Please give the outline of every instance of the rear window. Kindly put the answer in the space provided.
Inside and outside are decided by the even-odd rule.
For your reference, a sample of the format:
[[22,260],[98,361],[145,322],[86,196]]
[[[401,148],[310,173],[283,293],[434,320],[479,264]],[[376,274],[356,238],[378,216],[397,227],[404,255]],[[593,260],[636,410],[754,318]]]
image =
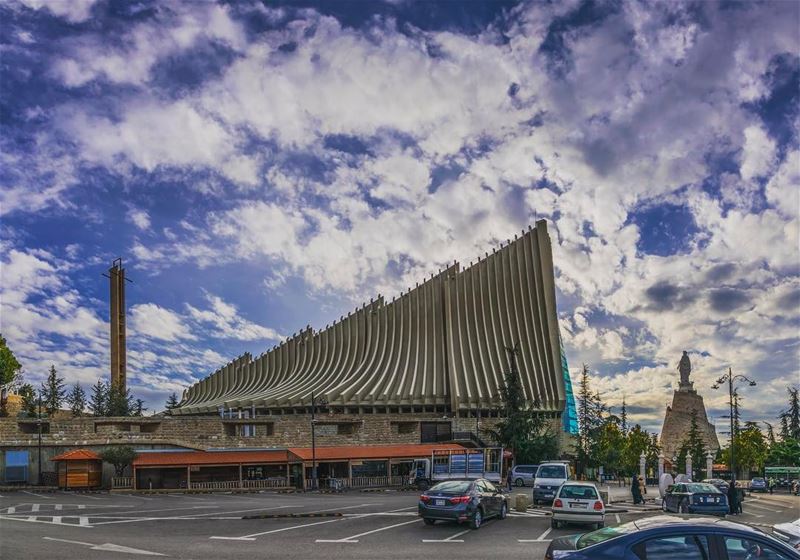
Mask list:
[[436,484],[428,492],[463,493],[468,491],[472,483],[469,481],[446,481]]
[[572,485],[565,485],[561,487],[559,496],[562,498],[573,499],[597,499],[597,493],[595,487]]
[[549,466],[543,466],[539,467],[536,477],[539,478],[562,479],[566,479],[566,470],[565,466],[559,465],[553,465]]
[[638,530],[633,522],[613,527],[608,527],[588,533],[579,538],[575,547],[579,550],[614,538],[632,533]]
[[695,493],[720,493],[717,488],[710,484],[696,483],[687,484],[688,492]]

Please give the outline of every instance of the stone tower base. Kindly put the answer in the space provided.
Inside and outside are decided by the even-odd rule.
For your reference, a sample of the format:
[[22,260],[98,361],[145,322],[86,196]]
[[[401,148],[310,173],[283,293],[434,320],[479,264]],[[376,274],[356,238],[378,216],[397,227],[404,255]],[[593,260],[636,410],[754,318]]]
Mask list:
[[660,442],[663,454],[667,457],[675,456],[687,436],[690,428],[692,411],[696,411],[698,426],[706,448],[715,452],[720,448],[714,425],[708,422],[703,398],[693,390],[682,389],[674,392],[672,405],[667,407],[664,421],[660,437]]

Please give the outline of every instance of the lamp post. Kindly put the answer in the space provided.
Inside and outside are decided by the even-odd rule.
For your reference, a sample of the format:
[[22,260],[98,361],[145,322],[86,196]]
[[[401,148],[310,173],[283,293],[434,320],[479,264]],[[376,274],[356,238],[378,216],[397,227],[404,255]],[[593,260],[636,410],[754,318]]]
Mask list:
[[713,389],[719,389],[723,384],[727,382],[729,391],[730,425],[731,436],[730,445],[730,455],[729,464],[732,476],[732,480],[736,480],[735,461],[735,440],[734,423],[735,419],[734,412],[734,384],[739,381],[746,382],[752,387],[758,384],[741,374],[733,375],[730,367],[729,371],[718,379],[712,386]]
[[313,391],[311,392],[311,418],[312,440],[312,489],[318,489],[318,482],[317,469],[316,454],[315,431],[316,420],[315,415],[317,403],[322,406],[328,403],[324,397],[315,398]]

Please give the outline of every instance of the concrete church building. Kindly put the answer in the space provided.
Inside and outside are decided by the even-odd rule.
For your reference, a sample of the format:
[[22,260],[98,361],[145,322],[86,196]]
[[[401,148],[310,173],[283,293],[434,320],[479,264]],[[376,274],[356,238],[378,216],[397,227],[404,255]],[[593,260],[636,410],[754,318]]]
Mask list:
[[[246,480],[248,472],[286,471],[289,479],[308,471],[313,437],[316,450],[327,447],[329,464],[320,461],[321,472],[347,478],[365,472],[390,476],[404,472],[399,463],[417,455],[430,456],[430,444],[476,446],[492,443],[487,431],[499,422],[500,392],[509,363],[509,349],[517,345],[516,360],[526,400],[548,416],[553,430],[561,435],[562,450],[569,451],[568,435],[577,433],[577,421],[568,369],[559,334],[551,245],[545,221],[541,222],[465,268],[455,263],[389,301],[380,296],[319,331],[307,327],[256,358],[244,354],[186,390],[177,409],[151,417],[51,419],[43,423],[43,472],[54,471],[51,457],[78,447],[97,451],[109,445],[133,445],[142,455],[133,466],[144,485],[201,484],[203,472],[212,478],[215,467],[231,469]],[[37,425],[34,418],[0,418],[0,470],[8,452],[27,453],[29,473],[37,473]],[[254,456],[224,455],[265,449],[283,451],[272,455],[277,464],[257,470],[251,463]],[[205,465],[221,460],[239,461],[238,466],[200,466],[180,463],[181,457]],[[370,458],[361,460],[368,445]]]

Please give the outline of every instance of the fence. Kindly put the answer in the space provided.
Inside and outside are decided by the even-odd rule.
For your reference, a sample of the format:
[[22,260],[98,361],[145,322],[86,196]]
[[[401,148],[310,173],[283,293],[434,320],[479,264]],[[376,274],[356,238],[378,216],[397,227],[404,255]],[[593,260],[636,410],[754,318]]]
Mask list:
[[[396,487],[410,485],[410,476],[376,476],[374,477],[331,478],[318,479],[319,489],[337,489],[337,490],[350,489]],[[306,488],[313,488],[314,479],[305,479]]]
[[133,487],[132,483],[133,477],[112,477],[112,489],[128,489]]
[[251,480],[240,480],[226,481],[200,482],[192,482],[190,487],[191,489],[206,490],[241,489],[255,489],[278,488],[282,488],[290,486],[289,481],[285,478],[269,478],[271,479]]

